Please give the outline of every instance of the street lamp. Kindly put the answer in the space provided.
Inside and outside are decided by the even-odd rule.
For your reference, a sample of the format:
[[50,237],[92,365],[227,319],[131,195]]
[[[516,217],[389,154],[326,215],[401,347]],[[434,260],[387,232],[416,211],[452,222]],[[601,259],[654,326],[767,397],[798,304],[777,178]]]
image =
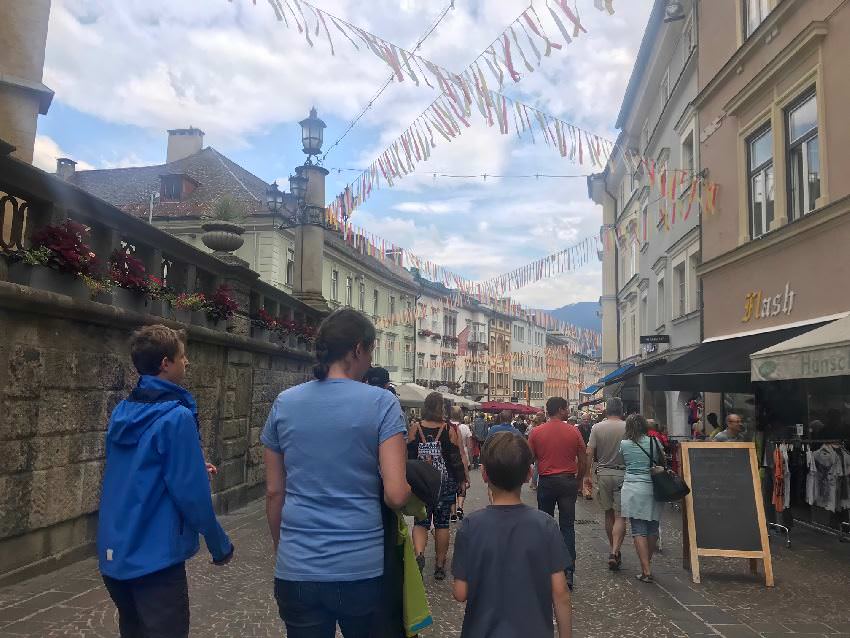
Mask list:
[[308,178],[303,175],[302,167],[296,167],[296,175],[290,175],[289,179],[290,187],[290,191],[296,200],[300,202],[304,200],[306,193]]
[[309,117],[301,121],[303,152],[308,155],[306,164],[312,164],[312,157],[320,154],[323,141],[323,131],[326,126],[325,122],[318,118],[316,108],[312,106]]
[[283,200],[284,194],[279,189],[276,179],[272,184],[267,187],[266,192],[267,203],[269,211],[276,213],[280,211],[283,205]]

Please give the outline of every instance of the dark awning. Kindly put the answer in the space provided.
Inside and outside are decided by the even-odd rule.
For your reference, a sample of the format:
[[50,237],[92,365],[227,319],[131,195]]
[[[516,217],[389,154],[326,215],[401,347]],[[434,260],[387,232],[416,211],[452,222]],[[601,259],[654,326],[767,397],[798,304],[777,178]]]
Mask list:
[[751,392],[750,355],[755,352],[820,327],[824,323],[817,323],[808,325],[722,340],[703,343],[690,352],[672,361],[650,374],[645,374],[646,387],[650,390],[673,390],[699,392],[734,392],[747,393]]
[[644,373],[648,370],[666,363],[667,359],[663,357],[662,357],[637,365],[633,364],[624,372],[603,384],[603,385],[608,386],[618,383],[625,385],[631,385],[627,381],[635,378],[639,375]]

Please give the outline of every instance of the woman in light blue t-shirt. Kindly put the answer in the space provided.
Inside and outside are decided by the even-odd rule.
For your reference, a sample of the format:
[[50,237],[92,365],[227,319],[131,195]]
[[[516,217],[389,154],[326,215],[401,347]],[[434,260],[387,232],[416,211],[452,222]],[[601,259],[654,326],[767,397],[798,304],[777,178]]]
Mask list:
[[267,516],[276,552],[274,594],[289,637],[298,638],[333,638],[338,623],[345,638],[366,638],[381,600],[383,568],[383,530],[380,499],[395,510],[404,506],[411,492],[406,479],[406,426],[398,400],[390,391],[361,382],[371,365],[376,332],[368,317],[348,307],[332,313],[320,325],[316,342],[315,380],[282,391],[273,405],[260,439],[266,448]]
[[661,446],[647,435],[648,427],[646,419],[637,413],[626,418],[625,438],[620,445],[626,468],[621,494],[621,515],[630,520],[630,526],[635,546],[641,565],[642,573],[637,576],[638,580],[649,583],[653,582],[651,571],[651,559],[657,548],[661,515],[661,503],[655,501],[651,471],[652,467],[663,463],[663,452]]

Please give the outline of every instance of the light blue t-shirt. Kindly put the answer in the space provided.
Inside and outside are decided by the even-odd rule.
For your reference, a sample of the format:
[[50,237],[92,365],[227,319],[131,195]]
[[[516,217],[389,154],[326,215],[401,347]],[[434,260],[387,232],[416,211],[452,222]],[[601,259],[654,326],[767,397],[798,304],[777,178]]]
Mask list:
[[304,383],[282,392],[274,403],[260,439],[265,446],[284,455],[286,474],[286,492],[275,572],[275,578],[296,581],[350,581],[374,578],[383,575],[383,530],[380,505],[379,445],[394,435],[407,435],[400,405],[395,396],[387,390],[347,379],[329,379]]

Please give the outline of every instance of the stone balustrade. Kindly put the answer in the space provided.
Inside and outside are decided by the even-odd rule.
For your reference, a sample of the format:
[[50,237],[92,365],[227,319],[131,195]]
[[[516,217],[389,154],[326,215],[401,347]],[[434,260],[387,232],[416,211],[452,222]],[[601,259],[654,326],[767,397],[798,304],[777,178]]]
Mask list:
[[230,320],[215,327],[182,322],[162,303],[128,309],[111,297],[91,299],[8,282],[7,258],[0,258],[0,473],[0,582],[20,579],[29,574],[89,554],[93,548],[104,459],[104,434],[111,410],[134,386],[138,377],[129,359],[128,337],[135,328],[150,322],[186,328],[190,363],[187,384],[199,403],[201,441],[206,458],[219,466],[219,474],[211,480],[215,503],[220,512],[232,509],[263,493],[264,472],[259,435],[276,394],[309,378],[312,360],[308,342],[293,336],[278,338],[250,322],[262,307],[271,315],[314,327],[321,318],[317,312],[291,296],[263,282],[245,266],[210,255],[46,173],[6,156],[0,156],[0,247],[6,256],[27,249],[33,231],[69,218],[91,227],[91,247],[99,255],[108,255],[118,247],[129,247],[145,264],[147,272],[161,276],[175,292],[211,292],[226,283],[240,307]]

